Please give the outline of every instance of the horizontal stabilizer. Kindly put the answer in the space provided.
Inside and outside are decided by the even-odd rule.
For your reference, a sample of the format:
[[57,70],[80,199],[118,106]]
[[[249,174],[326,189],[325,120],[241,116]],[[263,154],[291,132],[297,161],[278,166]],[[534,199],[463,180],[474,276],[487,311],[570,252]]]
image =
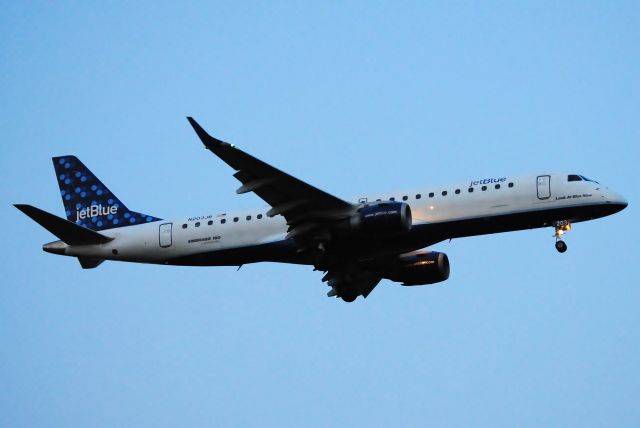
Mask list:
[[114,239],[78,225],[74,223],[32,206],[24,204],[14,204],[14,206],[61,240],[70,245],[89,245],[106,243]]

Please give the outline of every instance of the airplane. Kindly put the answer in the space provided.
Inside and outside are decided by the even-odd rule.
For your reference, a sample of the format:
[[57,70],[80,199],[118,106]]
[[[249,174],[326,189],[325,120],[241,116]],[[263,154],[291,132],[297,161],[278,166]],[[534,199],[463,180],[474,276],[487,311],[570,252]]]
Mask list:
[[515,177],[493,176],[452,185],[421,187],[417,189],[360,197],[352,201],[331,195],[252,156],[233,145],[211,136],[192,118],[188,117],[189,122],[206,148],[235,170],[234,177],[241,182],[237,194],[253,192],[268,204],[266,208],[230,213],[209,214],[168,220],[130,210],[75,155],[52,157],[67,219],[26,204],[14,204],[17,208],[59,239],[43,245],[43,251],[77,258],[84,269],[95,268],[106,260],[181,266],[239,266],[259,262],[276,262],[309,265],[325,273],[322,279],[330,288],[328,295],[351,303],[359,296],[367,297],[383,278],[407,286],[434,284],[447,280],[450,273],[449,259],[445,253],[424,249],[446,240],[464,237],[544,227],[554,228],[555,247],[562,254],[568,249],[563,237],[573,224],[615,214],[629,205],[623,196],[580,174],[549,172]]

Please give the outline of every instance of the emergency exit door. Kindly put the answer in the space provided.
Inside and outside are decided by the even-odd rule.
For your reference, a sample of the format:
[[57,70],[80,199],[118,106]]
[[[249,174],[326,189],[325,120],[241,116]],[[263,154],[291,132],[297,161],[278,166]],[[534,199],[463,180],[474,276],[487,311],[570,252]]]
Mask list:
[[167,223],[159,225],[159,245],[164,248],[168,247],[172,245],[172,223]]
[[550,175],[542,175],[537,177],[537,197],[542,200],[549,199],[551,195],[550,186]]

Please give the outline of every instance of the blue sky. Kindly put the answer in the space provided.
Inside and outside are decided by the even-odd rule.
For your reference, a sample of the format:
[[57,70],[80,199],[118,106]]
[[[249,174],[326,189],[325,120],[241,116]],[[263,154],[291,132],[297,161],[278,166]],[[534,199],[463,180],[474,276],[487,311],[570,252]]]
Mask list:
[[[326,2],[311,7],[303,2],[213,3],[75,3],[5,2],[0,15],[0,126],[4,148],[0,163],[0,213],[5,224],[0,256],[0,426],[426,426],[637,426],[640,419],[640,366],[636,214],[640,128],[640,8],[637,2],[387,2]],[[576,225],[567,238],[569,252],[556,254],[551,228],[463,239],[433,246],[449,255],[453,271],[447,283],[410,289],[383,281],[367,300],[348,305],[326,297],[320,274],[307,267],[263,264],[234,268],[188,268],[109,263],[84,272],[75,260],[43,253],[39,247],[53,237],[10,205],[21,201],[63,215],[50,157],[75,153],[132,209],[167,219],[264,205],[254,194],[238,196],[231,169],[202,148],[184,117],[192,114],[213,134],[329,192],[341,196],[540,171],[569,170],[593,177],[626,195],[631,206],[616,216]]]

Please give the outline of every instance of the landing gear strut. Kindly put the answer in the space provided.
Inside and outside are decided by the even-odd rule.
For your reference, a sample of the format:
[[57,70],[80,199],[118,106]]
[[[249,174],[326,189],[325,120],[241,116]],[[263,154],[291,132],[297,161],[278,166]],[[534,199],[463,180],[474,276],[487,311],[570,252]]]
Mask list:
[[562,240],[562,236],[571,229],[571,224],[567,219],[562,221],[558,221],[554,223],[555,228],[555,232],[554,236],[556,239],[555,247],[558,252],[562,253],[566,252],[567,248],[567,244]]

